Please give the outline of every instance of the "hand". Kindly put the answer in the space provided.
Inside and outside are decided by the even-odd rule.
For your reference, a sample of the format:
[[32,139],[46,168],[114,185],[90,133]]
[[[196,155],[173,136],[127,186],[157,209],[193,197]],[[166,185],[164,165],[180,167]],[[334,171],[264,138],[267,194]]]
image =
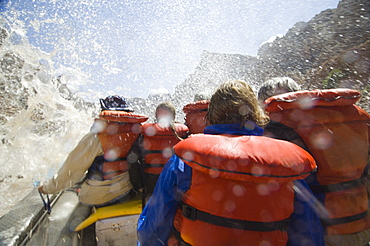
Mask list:
[[39,192],[43,194],[48,194],[44,192],[43,187],[44,186],[40,186],[38,189]]

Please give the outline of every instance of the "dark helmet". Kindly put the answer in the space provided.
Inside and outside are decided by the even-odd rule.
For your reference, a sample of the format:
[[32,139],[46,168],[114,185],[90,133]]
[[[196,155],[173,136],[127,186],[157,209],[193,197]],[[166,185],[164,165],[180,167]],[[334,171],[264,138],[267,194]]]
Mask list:
[[102,111],[107,110],[113,110],[130,112],[134,112],[133,108],[127,103],[126,99],[121,97],[117,95],[113,95],[115,96],[109,96],[104,99],[100,99],[100,102]]

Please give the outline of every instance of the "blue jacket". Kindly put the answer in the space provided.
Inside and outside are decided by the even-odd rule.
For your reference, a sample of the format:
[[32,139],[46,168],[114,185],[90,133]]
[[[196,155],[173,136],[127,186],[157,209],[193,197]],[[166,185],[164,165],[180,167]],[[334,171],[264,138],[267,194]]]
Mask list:
[[[156,246],[167,245],[167,241],[173,228],[173,222],[177,208],[182,199],[182,194],[189,189],[191,184],[192,168],[186,164],[177,156],[173,155],[166,165],[161,174],[158,181],[153,194],[139,218],[138,223],[138,245],[147,246]],[[324,246],[323,231],[320,221],[314,210],[314,204],[315,200],[310,190],[304,180],[294,181],[295,187],[295,192],[294,211],[290,218],[288,233],[288,245],[294,246],[297,245],[307,245]],[[239,129],[239,124],[229,124],[227,125],[214,125],[206,127],[205,134],[222,134],[245,135],[257,135],[259,136],[263,134],[263,130],[257,126],[252,130],[244,128]]]

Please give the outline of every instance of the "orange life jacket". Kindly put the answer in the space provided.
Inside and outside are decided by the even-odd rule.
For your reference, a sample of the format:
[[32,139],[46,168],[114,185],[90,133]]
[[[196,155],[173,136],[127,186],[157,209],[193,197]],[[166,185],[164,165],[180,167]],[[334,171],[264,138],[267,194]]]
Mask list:
[[189,128],[190,133],[193,134],[203,133],[204,129],[206,126],[206,115],[208,111],[209,100],[203,100],[201,101],[200,101],[188,104],[183,108],[183,112],[186,114],[185,119],[186,124]]
[[313,191],[319,197],[324,197],[324,205],[328,214],[323,217],[322,221],[328,235],[339,234],[349,234],[359,232],[370,228],[369,219],[366,214],[368,207],[368,196],[361,178],[367,165],[369,140],[369,130],[370,116],[363,110],[354,104],[361,96],[358,91],[347,89],[333,89],[326,90],[303,91],[283,94],[269,98],[265,102],[265,108],[271,119],[292,128],[298,133],[317,162],[318,170],[315,181],[307,180]]
[[[141,130],[143,137],[143,158],[145,162],[144,166],[144,172],[146,173],[159,175],[163,169],[165,165],[173,153],[172,149],[174,145],[178,143],[180,140],[175,134],[171,127],[162,127],[157,123],[149,123],[142,125]],[[179,137],[185,137],[188,132],[188,127],[182,124],[174,123],[174,129]]]
[[140,129],[141,123],[147,121],[148,116],[122,111],[105,110],[100,113],[99,119],[95,119],[94,129],[98,132],[98,136],[103,148],[104,154],[105,155],[96,157],[93,164],[89,170],[89,175],[87,176],[91,179],[96,179],[105,180],[110,179],[129,170],[129,166],[126,158],[128,153],[140,133]]
[[293,181],[304,178],[316,168],[315,161],[306,151],[291,143],[261,136],[202,135],[194,135],[177,144],[174,148],[175,154],[192,168],[191,186],[189,190],[184,193],[182,207],[178,209],[174,221],[174,225],[182,240],[191,245],[262,245],[264,241],[269,245],[286,245],[288,239],[287,232],[287,221],[294,209],[294,202]]

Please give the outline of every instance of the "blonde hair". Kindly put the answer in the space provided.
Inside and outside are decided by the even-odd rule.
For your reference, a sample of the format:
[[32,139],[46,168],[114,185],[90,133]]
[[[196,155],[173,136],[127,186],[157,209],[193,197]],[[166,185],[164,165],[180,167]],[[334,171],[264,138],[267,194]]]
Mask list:
[[239,123],[242,127],[246,120],[249,120],[260,126],[264,126],[269,122],[269,118],[264,113],[258,105],[258,102],[252,88],[244,81],[235,80],[233,81],[228,81],[222,84],[213,95],[210,102],[207,117],[211,125],[218,124],[232,124]]

